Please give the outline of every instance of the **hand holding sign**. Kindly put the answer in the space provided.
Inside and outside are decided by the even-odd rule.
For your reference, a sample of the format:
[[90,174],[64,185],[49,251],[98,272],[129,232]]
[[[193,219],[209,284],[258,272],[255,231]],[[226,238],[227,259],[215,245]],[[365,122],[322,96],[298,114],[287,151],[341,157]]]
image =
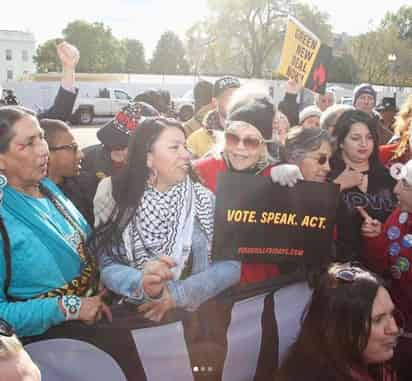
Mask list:
[[292,79],[290,79],[287,81],[286,88],[286,93],[293,94],[297,94],[301,91],[302,87],[302,84],[299,83]]
[[382,229],[382,225],[378,220],[374,219],[371,218],[365,210],[364,208],[360,207],[356,207],[356,208],[362,217],[363,217],[364,221],[361,227],[361,232],[364,237],[372,238],[376,237],[380,234]]

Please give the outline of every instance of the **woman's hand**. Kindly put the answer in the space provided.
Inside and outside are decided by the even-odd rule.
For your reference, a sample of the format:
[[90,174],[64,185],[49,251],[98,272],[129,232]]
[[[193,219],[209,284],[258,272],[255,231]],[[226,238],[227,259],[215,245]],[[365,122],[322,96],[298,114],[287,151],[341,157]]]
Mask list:
[[143,269],[143,281],[142,286],[146,295],[152,298],[157,297],[162,291],[165,286],[166,282],[172,279],[173,275],[170,269],[176,265],[175,261],[171,257],[163,256],[156,260],[146,262]]
[[302,89],[302,85],[297,83],[296,81],[290,79],[287,81],[285,93],[295,94],[300,93],[298,92]]
[[57,53],[63,67],[63,70],[74,70],[79,62],[80,56],[78,49],[75,46],[68,43],[64,41],[57,45]]
[[364,181],[364,177],[367,176],[357,170],[353,170],[348,167],[346,167],[344,171],[334,180],[334,183],[340,185],[340,191],[342,191],[355,187],[361,187]]
[[165,285],[162,297],[159,300],[148,302],[138,307],[138,312],[143,313],[145,318],[153,321],[160,322],[168,311],[176,307],[176,305],[167,287]]
[[297,182],[299,180],[304,180],[303,176],[298,166],[291,164],[279,164],[281,165],[274,166],[271,170],[271,176],[273,183],[276,183],[285,186],[293,187]]
[[103,298],[107,291],[108,290],[102,290],[97,296],[89,297],[85,297],[81,298],[82,303],[80,309],[79,320],[87,324],[92,324],[100,320],[104,314],[111,323],[112,319],[112,315],[109,307],[104,303]]
[[361,215],[364,219],[364,221],[361,227],[361,232],[364,237],[370,238],[374,238],[380,235],[382,228],[382,224],[378,220],[374,219],[371,218],[365,210],[361,207],[356,208]]

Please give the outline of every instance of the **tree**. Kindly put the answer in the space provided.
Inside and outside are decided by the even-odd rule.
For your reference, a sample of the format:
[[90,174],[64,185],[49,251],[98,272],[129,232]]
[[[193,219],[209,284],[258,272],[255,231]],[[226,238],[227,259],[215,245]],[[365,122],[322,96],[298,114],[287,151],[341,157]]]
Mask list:
[[127,73],[142,73],[146,72],[146,65],[144,47],[142,43],[138,40],[132,39],[126,39],[122,41],[122,42],[125,53],[125,64],[124,71]]
[[[302,5],[295,0],[290,1],[286,0],[209,0],[208,4],[212,15],[206,21],[207,26],[202,26],[202,30],[208,41],[213,41],[205,48],[204,61],[206,70],[208,60],[218,67],[219,72],[256,77],[262,77],[265,71],[272,71],[274,64],[274,57],[279,54],[283,43],[286,15],[295,15],[302,22],[322,38],[324,37],[328,39],[331,37],[331,26],[327,24],[328,16],[316,8]],[[188,46],[192,43],[199,25],[195,26],[189,31],[188,40]],[[193,55],[190,49],[188,54]]]
[[125,54],[119,41],[113,36],[110,28],[99,22],[93,23],[78,20],[68,24],[63,33],[64,39],[78,47],[80,54],[80,61],[78,67],[78,72],[121,72],[125,64]]
[[57,55],[56,45],[62,40],[60,39],[52,39],[46,41],[43,45],[39,45],[36,51],[36,55],[33,58],[34,62],[36,63],[37,71],[41,73],[50,72],[56,72],[61,70],[61,66],[60,61]]
[[329,22],[329,16],[326,12],[322,12],[315,6],[311,6],[305,3],[298,3],[293,6],[291,13],[302,23],[318,37],[322,42],[326,44],[331,45],[333,36],[332,32],[332,28]]
[[399,11],[395,13],[388,12],[385,16],[382,22],[381,26],[385,29],[392,26],[395,26],[398,32],[401,39],[410,40],[412,44],[412,7],[404,6],[399,9]]
[[330,82],[353,83],[358,82],[358,75],[359,69],[352,55],[348,54],[344,54],[338,57],[333,56],[332,59],[329,72],[328,79]]
[[167,32],[163,33],[158,42],[153,55],[150,66],[150,72],[158,74],[187,74],[189,71],[189,65],[185,58],[185,50],[182,42],[176,34],[168,30]]

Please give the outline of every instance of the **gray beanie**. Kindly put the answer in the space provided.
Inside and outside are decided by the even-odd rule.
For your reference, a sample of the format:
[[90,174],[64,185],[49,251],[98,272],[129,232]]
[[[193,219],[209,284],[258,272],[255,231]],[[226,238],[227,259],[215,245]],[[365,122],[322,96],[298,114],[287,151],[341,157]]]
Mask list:
[[356,87],[353,92],[353,104],[354,106],[359,96],[363,94],[367,94],[371,95],[374,99],[375,104],[376,104],[377,94],[372,85],[364,83],[365,84],[361,84]]

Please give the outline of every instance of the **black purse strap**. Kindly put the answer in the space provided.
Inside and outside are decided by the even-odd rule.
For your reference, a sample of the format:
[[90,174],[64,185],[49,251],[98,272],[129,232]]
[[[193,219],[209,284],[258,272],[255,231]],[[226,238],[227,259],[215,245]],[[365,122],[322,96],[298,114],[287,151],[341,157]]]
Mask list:
[[9,300],[8,290],[10,285],[11,277],[11,247],[8,233],[6,228],[4,222],[3,218],[0,216],[0,232],[3,242],[3,250],[5,259],[6,271],[6,275],[4,283],[4,292],[7,300],[8,298]]

